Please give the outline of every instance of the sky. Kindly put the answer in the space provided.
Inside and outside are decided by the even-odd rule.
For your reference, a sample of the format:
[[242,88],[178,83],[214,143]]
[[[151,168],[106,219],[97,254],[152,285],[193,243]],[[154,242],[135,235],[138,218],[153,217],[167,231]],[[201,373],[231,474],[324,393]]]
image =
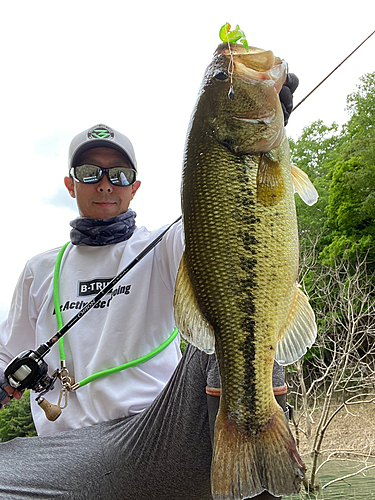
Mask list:
[[[3,122],[0,144],[2,159],[2,243],[0,247],[1,282],[0,291],[0,321],[6,318],[16,282],[27,260],[42,251],[60,246],[69,240],[69,222],[79,215],[63,184],[63,178],[67,173],[67,157],[70,140],[78,133],[99,123],[103,123],[127,135],[134,145],[142,185],[131,206],[137,213],[137,225],[154,229],[173,221],[180,213],[180,182],[184,144],[190,117],[204,72],[220,39],[218,33],[223,23],[238,24],[246,34],[249,45],[269,49],[288,62],[289,70],[299,76],[300,84],[293,97],[296,104],[375,29],[373,0],[351,2],[339,0],[238,2],[195,0],[187,2],[145,0],[141,2],[82,0],[58,2],[47,0],[20,0],[2,3],[0,25],[1,59],[1,118]],[[347,122],[346,97],[355,90],[361,76],[374,70],[375,34],[291,115],[286,134],[296,140],[308,124],[321,118],[326,124]]]

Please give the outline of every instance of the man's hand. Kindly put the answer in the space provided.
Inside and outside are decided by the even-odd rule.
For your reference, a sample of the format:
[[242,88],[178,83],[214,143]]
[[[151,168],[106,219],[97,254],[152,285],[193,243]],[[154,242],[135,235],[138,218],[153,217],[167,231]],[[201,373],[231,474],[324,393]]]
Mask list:
[[22,397],[23,391],[19,391],[11,386],[8,381],[4,375],[4,373],[3,369],[0,369],[0,410],[6,404],[13,398],[17,399],[18,400]]
[[293,109],[293,94],[299,85],[299,81],[297,76],[292,73],[288,73],[287,78],[279,94],[279,96],[284,115],[284,127],[288,122],[289,117]]

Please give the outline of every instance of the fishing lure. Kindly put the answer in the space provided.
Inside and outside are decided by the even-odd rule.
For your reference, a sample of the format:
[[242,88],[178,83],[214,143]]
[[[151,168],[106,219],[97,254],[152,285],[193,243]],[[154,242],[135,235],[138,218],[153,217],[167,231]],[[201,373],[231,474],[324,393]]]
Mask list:
[[[239,39],[248,53],[249,50],[248,43],[246,39],[246,35],[244,33],[237,24],[236,27],[233,31],[230,32],[231,26],[228,22],[221,27],[219,34],[220,38],[223,42],[232,43],[236,43]],[[235,96],[233,86],[233,59],[232,52],[229,45],[229,49],[231,60],[229,66],[229,72],[231,84],[228,94],[229,101],[233,101]]]
[[236,28],[230,32],[231,26],[228,22],[221,27],[219,34],[220,38],[223,42],[234,43],[240,40],[240,41],[244,46],[247,52],[248,52],[249,49],[248,44],[245,33],[239,28],[239,25],[236,25]]

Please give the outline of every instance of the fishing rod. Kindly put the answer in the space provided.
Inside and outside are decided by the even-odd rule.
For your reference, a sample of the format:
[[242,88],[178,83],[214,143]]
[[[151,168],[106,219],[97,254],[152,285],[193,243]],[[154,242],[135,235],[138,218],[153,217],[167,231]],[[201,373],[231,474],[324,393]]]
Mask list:
[[330,77],[343,63],[361,47],[372,35],[374,35],[375,31],[373,31],[370,35],[357,46],[348,56],[331,71],[324,79],[307,94],[297,105],[293,107],[292,112],[296,110],[312,93]]
[[9,382],[12,387],[20,391],[27,389],[31,389],[38,393],[44,394],[54,388],[54,383],[61,372],[57,369],[51,377],[47,373],[48,369],[48,365],[43,359],[50,351],[53,346],[90,310],[100,301],[103,296],[110,292],[113,287],[142,259],[159,243],[172,226],[178,222],[182,217],[181,215],[163,231],[142,251],[115,277],[77,314],[64,326],[53,335],[47,342],[43,343],[35,350],[28,350],[21,353],[9,363],[4,373]]
[[[172,226],[180,220],[183,216],[180,216],[171,224],[157,237],[127,266],[100,291],[87,305],[64,326],[53,335],[47,342],[43,343],[35,350],[28,350],[21,353],[9,363],[4,373],[9,382],[12,387],[20,391],[27,389],[31,389],[36,392],[44,394],[53,388],[59,371],[55,371],[52,377],[47,374],[48,366],[44,359],[54,345],[90,310],[100,301],[102,297],[106,294],[144,257],[159,243]],[[352,55],[375,33],[375,30],[362,42],[314,88],[294,107],[292,111],[296,109],[321,85]]]

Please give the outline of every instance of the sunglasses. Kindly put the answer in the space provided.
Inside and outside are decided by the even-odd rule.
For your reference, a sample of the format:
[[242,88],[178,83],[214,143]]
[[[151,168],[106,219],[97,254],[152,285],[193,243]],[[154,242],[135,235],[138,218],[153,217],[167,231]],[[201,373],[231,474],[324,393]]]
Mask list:
[[123,167],[121,166],[104,169],[98,166],[89,164],[84,164],[70,168],[70,174],[77,182],[87,184],[93,184],[97,183],[102,179],[104,174],[106,174],[110,183],[116,186],[123,186],[121,187],[132,185],[136,179],[136,170],[128,167]]

